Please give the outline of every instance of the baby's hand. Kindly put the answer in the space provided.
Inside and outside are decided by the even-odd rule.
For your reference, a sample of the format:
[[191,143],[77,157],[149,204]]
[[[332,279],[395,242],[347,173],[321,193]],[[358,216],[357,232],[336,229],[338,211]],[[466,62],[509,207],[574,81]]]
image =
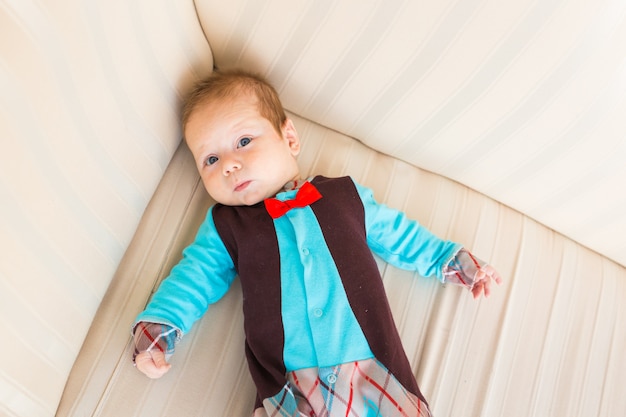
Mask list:
[[163,352],[157,350],[155,351],[145,351],[138,354],[135,359],[136,368],[151,379],[158,379],[168,372],[171,367],[171,365],[167,363]]
[[502,279],[497,271],[490,265],[486,265],[476,272],[473,288],[472,286],[471,291],[475,299],[479,297],[481,293],[483,293],[486,298],[490,295],[490,290],[491,280],[495,281],[498,285],[502,283]]

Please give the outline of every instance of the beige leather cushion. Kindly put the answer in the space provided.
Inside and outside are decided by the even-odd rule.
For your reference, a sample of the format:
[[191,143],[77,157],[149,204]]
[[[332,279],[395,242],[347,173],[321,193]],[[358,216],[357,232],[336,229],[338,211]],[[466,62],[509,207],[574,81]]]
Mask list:
[[[593,415],[614,416],[626,410],[624,361],[626,313],[623,300],[626,289],[626,270],[515,211],[461,185],[376,152],[354,140],[299,117],[294,118],[304,144],[299,160],[303,175],[320,174],[335,176],[350,174],[361,183],[374,189],[376,198],[404,211],[442,237],[458,240],[498,268],[507,281],[487,300],[474,301],[468,292],[457,287],[442,287],[436,280],[424,278],[380,263],[388,295],[405,347],[423,391],[431,403],[436,416],[499,417]],[[144,377],[131,365],[128,326],[145,304],[151,291],[180,257],[182,247],[190,243],[211,202],[200,183],[188,150],[183,145],[175,156],[149,208],[105,300],[72,375],[58,416],[246,416],[250,413],[255,392],[244,360],[240,286],[237,280],[226,297],[214,305],[180,345],[169,374],[155,382]]]
[[180,97],[195,78],[212,69],[212,57],[191,2],[110,0],[104,1],[34,1],[10,0],[0,2],[0,335],[0,416],[48,417],[54,414],[69,373],[101,301],[149,201],[181,138],[178,118]]

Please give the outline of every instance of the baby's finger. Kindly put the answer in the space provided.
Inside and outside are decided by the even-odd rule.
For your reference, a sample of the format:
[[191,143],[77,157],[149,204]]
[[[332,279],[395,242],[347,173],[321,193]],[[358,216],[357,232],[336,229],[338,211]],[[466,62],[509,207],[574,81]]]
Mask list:
[[490,296],[491,290],[490,292],[491,279],[488,277],[487,276],[483,282],[483,289],[484,295],[486,298]]
[[484,280],[487,275],[487,274],[484,268],[481,268],[480,270],[479,268],[475,275],[475,278],[474,278],[476,282],[480,282],[480,281]]
[[154,379],[159,378],[169,371],[171,365],[166,362],[163,353],[159,352],[154,353],[146,351],[141,353],[135,358],[135,362],[137,369],[153,380]]
[[158,369],[167,371],[172,366],[166,362],[165,355],[161,352],[152,352],[151,350],[150,354],[154,363],[154,364]]
[[481,294],[482,293],[484,284],[483,285],[483,280],[478,281],[477,279],[474,284],[471,291],[474,299],[477,299]]
[[488,265],[487,265],[481,269],[485,272],[486,276],[487,275],[498,284],[498,285],[502,283],[502,279],[498,272],[492,266]]

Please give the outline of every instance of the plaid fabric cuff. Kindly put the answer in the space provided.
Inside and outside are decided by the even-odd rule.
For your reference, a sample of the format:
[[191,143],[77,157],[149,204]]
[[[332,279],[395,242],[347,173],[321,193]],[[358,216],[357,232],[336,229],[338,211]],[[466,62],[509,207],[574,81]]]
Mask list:
[[486,263],[473,255],[468,250],[464,249],[459,250],[453,259],[443,269],[444,283],[448,283],[463,286],[471,290],[474,283],[476,273],[487,264]]
[[134,343],[135,347],[133,357],[133,364],[137,355],[142,352],[155,350],[159,350],[164,353],[168,357],[174,353],[176,343],[179,339],[177,329],[171,326],[164,324],[144,322],[139,322],[136,326],[134,332]]

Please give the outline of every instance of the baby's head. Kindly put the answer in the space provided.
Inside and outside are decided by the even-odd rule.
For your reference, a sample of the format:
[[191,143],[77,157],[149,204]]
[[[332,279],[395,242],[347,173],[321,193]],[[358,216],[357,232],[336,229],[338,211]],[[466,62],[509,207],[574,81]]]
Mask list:
[[300,149],[298,134],[292,122],[286,115],[276,92],[264,79],[251,73],[235,70],[214,73],[198,84],[187,99],[183,112],[183,131],[206,189],[216,201],[226,205],[252,205],[276,194],[286,183],[299,177],[299,171],[295,157]]
[[243,94],[254,94],[258,100],[258,110],[261,115],[270,121],[278,133],[287,119],[284,109],[276,91],[266,80],[257,74],[237,69],[223,71],[215,71],[206,78],[198,82],[187,99],[183,108],[182,123],[184,131],[190,118],[197,108],[210,103],[218,103],[228,101]]

